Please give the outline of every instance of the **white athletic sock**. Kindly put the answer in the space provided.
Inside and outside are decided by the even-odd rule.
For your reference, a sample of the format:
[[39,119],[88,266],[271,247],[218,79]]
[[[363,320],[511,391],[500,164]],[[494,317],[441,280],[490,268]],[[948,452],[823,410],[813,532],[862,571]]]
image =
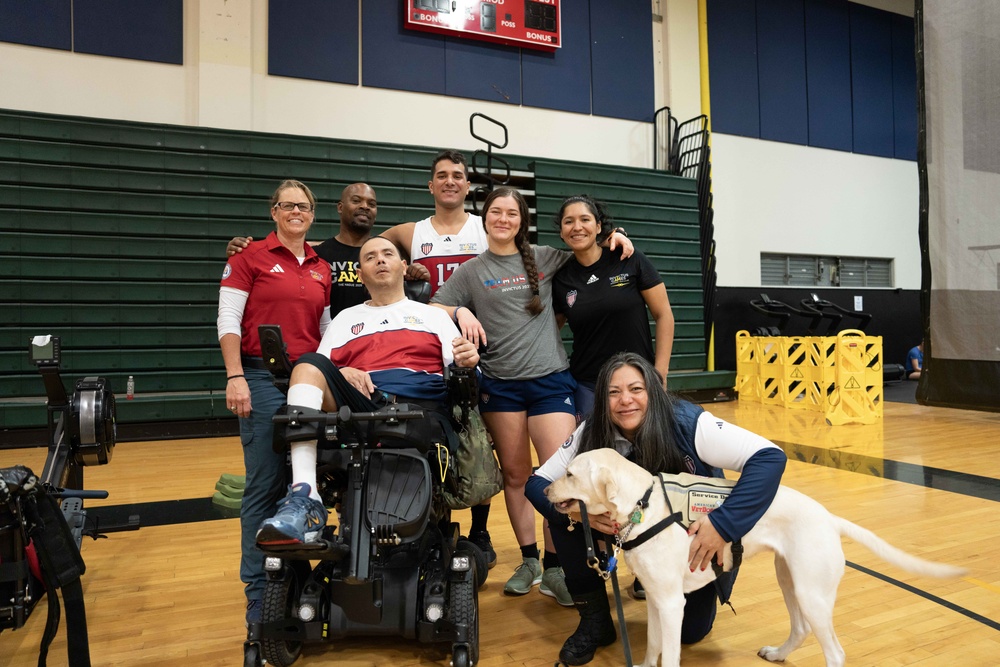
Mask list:
[[[317,488],[316,468],[317,460],[317,440],[293,442],[290,447],[292,470],[292,484],[307,483],[310,487],[310,498],[321,501]],[[298,384],[290,386],[287,397],[288,406],[299,406],[318,410],[322,407],[323,395],[323,389],[309,384]]]

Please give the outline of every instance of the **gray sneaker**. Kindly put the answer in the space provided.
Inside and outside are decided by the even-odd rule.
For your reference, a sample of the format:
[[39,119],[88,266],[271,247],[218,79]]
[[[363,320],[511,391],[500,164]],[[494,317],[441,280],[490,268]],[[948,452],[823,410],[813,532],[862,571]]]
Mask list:
[[514,573],[504,586],[504,593],[511,595],[523,595],[529,593],[532,587],[541,583],[542,579],[542,568],[538,558],[523,558],[522,563],[516,568]]
[[568,607],[574,606],[574,603],[565,583],[565,576],[562,567],[550,567],[543,572],[539,589],[541,594],[554,598],[560,605]]

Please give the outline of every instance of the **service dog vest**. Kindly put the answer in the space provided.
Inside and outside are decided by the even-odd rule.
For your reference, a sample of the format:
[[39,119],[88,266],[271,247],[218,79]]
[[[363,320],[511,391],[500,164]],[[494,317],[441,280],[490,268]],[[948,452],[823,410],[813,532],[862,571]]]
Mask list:
[[697,476],[686,473],[674,474],[660,473],[661,484],[673,512],[680,512],[683,516],[683,524],[687,526],[723,504],[730,494],[736,482],[723,478]]

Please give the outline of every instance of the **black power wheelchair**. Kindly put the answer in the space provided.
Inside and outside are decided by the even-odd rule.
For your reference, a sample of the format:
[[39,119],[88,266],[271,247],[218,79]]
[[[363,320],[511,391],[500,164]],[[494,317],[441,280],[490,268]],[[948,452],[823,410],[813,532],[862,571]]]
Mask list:
[[[262,623],[250,625],[244,648],[244,667],[258,667],[263,663],[285,667],[298,660],[303,644],[361,636],[395,636],[446,645],[453,667],[468,667],[479,662],[478,589],[487,579],[487,558],[477,545],[462,536],[440,491],[449,455],[455,454],[445,438],[422,439],[413,435],[427,430],[413,427],[432,418],[420,406],[391,404],[372,412],[352,412],[347,406],[332,414],[290,408],[274,417],[276,445],[284,446],[290,432],[307,432],[318,440],[317,461],[318,489],[326,507],[335,509],[339,522],[327,526],[321,538],[312,544],[264,548],[267,580],[262,601]],[[261,327],[262,354],[280,389],[286,390],[291,369],[278,327]],[[474,369],[448,369],[449,400],[466,414],[478,401]]]

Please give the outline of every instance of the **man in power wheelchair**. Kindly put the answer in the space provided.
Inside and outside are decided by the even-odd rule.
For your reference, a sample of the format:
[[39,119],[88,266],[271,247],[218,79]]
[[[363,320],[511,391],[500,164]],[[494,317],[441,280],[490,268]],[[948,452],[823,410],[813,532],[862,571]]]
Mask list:
[[[402,282],[406,266],[395,246],[384,238],[372,238],[361,249],[360,274],[372,300],[341,312],[331,323],[316,354],[303,355],[290,373],[286,412],[275,417],[275,446],[289,446],[292,471],[291,489],[273,518],[263,521],[256,538],[265,555],[266,583],[260,624],[250,624],[244,665],[290,665],[299,655],[302,643],[362,635],[398,635],[426,642],[450,642],[453,666],[471,665],[478,661],[478,587],[486,580],[486,557],[473,542],[461,538],[440,491],[457,441],[450,422],[445,375],[453,365],[463,408],[475,406],[474,369],[480,357],[475,346],[462,337],[445,311],[406,299]],[[337,526],[328,525],[328,507],[337,509]]]

